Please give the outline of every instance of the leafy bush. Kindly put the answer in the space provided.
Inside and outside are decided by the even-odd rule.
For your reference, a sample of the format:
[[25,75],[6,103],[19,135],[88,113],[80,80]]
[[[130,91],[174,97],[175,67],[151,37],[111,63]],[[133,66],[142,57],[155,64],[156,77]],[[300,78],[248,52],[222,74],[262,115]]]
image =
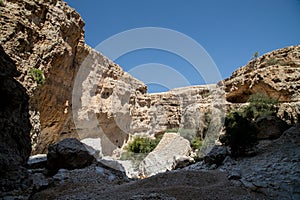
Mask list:
[[137,137],[125,147],[125,149],[126,151],[121,154],[120,160],[129,160],[133,163],[133,167],[137,169],[140,163],[148,154],[149,153],[154,150],[157,145],[160,141],[163,135],[161,135],[154,139],[149,138],[145,137]]
[[248,100],[249,105],[240,111],[235,111],[231,112],[226,116],[225,121],[225,129],[226,133],[219,138],[220,142],[230,147],[231,149],[232,156],[236,157],[244,155],[257,143],[257,128],[253,125],[253,121],[262,116],[275,115],[277,111],[276,105],[278,104],[278,101],[268,97],[262,94],[252,94]]
[[29,75],[37,84],[39,86],[43,84],[45,80],[45,78],[42,70],[34,68],[31,68],[29,71]]
[[5,6],[3,0],[0,0],[0,6]]
[[133,141],[129,143],[125,149],[130,152],[137,153],[148,153],[154,150],[154,149],[157,145],[163,136],[152,139],[147,137],[143,137],[137,136]]
[[242,110],[242,112],[243,116],[247,118],[249,120],[255,120],[260,117],[265,116],[276,115],[277,109],[278,101],[267,96],[263,94],[253,94],[248,98],[249,105]]
[[191,142],[191,146],[193,150],[200,149],[202,146],[202,142],[203,142],[200,137],[197,137],[193,138]]
[[257,138],[256,136],[257,132],[255,128],[250,121],[241,114],[242,113],[236,112],[231,112],[226,116],[225,121],[225,129],[226,133],[223,135],[221,135],[219,139],[221,143],[225,145],[230,147],[232,156],[235,157],[241,156],[246,154],[246,152],[252,148],[257,142]]

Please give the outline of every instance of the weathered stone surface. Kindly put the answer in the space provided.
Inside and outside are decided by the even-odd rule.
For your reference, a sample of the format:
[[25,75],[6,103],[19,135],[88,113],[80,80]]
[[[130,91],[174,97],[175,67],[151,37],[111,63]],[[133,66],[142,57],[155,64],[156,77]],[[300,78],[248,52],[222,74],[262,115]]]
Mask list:
[[172,169],[178,169],[183,168],[189,165],[190,165],[196,161],[192,158],[188,156],[175,156],[175,161],[173,166]]
[[79,142],[77,139],[73,138],[69,138],[61,141],[56,144],[50,145],[48,150],[47,159],[47,164],[49,168],[53,170],[57,170],[62,168],[67,169],[72,169],[81,168],[85,167],[89,165],[94,161],[94,157],[93,156],[89,154],[89,152],[86,148],[83,143]]
[[86,57],[80,61],[82,66],[79,71],[74,85],[73,102],[73,115],[79,137],[84,138],[100,138],[102,147],[102,153],[104,156],[111,155],[114,150],[122,147],[125,142],[127,142],[130,131],[130,125],[132,121],[131,108],[130,100],[137,95],[142,95],[146,90],[145,84],[135,79],[125,72],[117,65],[105,57],[90,48],[86,48]]
[[297,123],[297,124],[285,131],[284,132],[281,138],[283,141],[288,142],[288,141],[294,143],[295,143],[299,142],[300,138],[300,122]]
[[160,142],[154,150],[147,155],[145,159],[140,163],[139,170],[142,176],[147,177],[163,172],[170,170],[175,166],[177,156],[188,156],[191,150],[190,144],[189,141],[183,138],[177,134],[175,133],[165,133],[163,137]]
[[279,102],[300,102],[300,97],[299,93],[300,85],[300,46],[293,46],[273,51],[262,56],[255,60],[250,61],[247,65],[236,70],[230,78],[224,80],[225,85],[226,97],[229,102],[238,103],[242,103],[246,102],[251,94],[256,93],[263,93],[272,98],[279,100]]
[[101,153],[102,151],[101,141],[100,138],[84,138],[86,139],[82,139],[80,142],[84,144],[87,150],[89,151],[90,155],[93,155],[97,160],[101,159],[102,155]]
[[4,51],[0,45],[0,94],[1,98],[0,103],[0,172],[6,171],[9,167],[11,169],[18,166],[26,164],[28,158],[30,154],[31,148],[29,132],[31,127],[29,122],[28,103],[28,96],[25,89],[13,78],[19,74],[14,63],[10,58]]
[[214,146],[208,154],[204,156],[204,162],[209,165],[211,165],[216,164],[217,166],[221,165],[223,161],[228,154],[228,151],[226,147],[224,146]]
[[20,166],[27,164],[26,163],[31,151],[30,136],[30,125],[28,107],[28,96],[24,87],[13,78],[19,75],[15,65],[11,58],[6,54],[1,45],[0,46],[0,98],[1,96],[0,105],[0,175],[0,198],[8,192],[20,189],[22,185],[22,180],[27,177],[26,170]]
[[201,85],[199,86],[195,86],[173,89],[167,92],[150,94],[145,94],[142,96],[137,96],[138,99],[132,98],[132,111],[133,121],[131,124],[131,132],[139,134],[155,135],[165,131],[167,129],[187,129],[194,130],[194,134],[202,134],[208,126],[209,122],[205,120],[205,114],[210,115],[215,108],[214,105],[225,105],[225,97],[222,89],[214,85]]
[[[79,14],[69,7],[62,0],[53,0],[49,1],[43,0],[38,1],[25,0],[21,1],[6,1],[4,6],[0,8],[1,38],[0,43],[8,54],[16,63],[16,65],[21,74],[18,80],[26,89],[30,97],[30,108],[33,126],[32,133],[33,144],[37,144],[36,148],[36,152],[47,152],[47,145],[66,137],[70,137],[70,127],[66,128],[71,123],[70,116],[69,107],[66,102],[71,102],[71,95],[74,77],[76,73],[75,56],[80,50],[79,46],[83,47],[83,22]],[[29,72],[32,68],[40,69],[43,73],[46,79],[45,83],[37,88],[37,82],[32,79]]]
[[276,139],[280,137],[284,130],[285,131],[288,127],[288,126],[286,122],[275,116],[269,116],[265,117],[262,117],[258,118],[255,122],[255,124],[257,128],[258,133],[257,134],[257,138],[260,139]]
[[256,150],[258,155],[251,157],[247,157],[232,161],[227,160],[219,169],[227,171],[229,175],[235,174],[237,170],[239,175],[235,178],[240,179],[243,186],[249,189],[264,193],[269,199],[296,199],[299,197],[300,175],[300,125],[298,124],[283,132],[283,134],[277,139],[267,142],[265,140],[261,141]]

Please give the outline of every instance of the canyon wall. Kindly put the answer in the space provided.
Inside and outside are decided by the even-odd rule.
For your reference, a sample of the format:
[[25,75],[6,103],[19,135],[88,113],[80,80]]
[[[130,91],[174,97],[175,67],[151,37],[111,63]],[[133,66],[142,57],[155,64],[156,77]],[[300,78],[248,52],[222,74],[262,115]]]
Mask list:
[[[63,2],[59,0],[28,1],[11,0],[4,2],[4,5],[0,7],[1,11],[1,16],[0,20],[1,26],[1,39],[0,43],[8,54],[16,63],[17,67],[21,74],[17,79],[26,89],[30,99],[30,108],[31,120],[33,127],[31,134],[33,146],[35,152],[45,152],[47,148],[46,144],[52,143],[63,137],[69,137],[73,135],[69,130],[65,132],[65,126],[69,126],[71,115],[65,112],[67,102],[71,100],[71,95],[74,77],[76,73],[75,59],[78,52],[84,45],[83,39],[84,35],[83,28],[84,24],[79,14],[69,7]],[[34,69],[42,73],[45,78],[45,83],[39,84],[29,73]]]
[[0,45],[0,94],[1,97],[0,104],[0,168],[1,176],[5,174],[8,170],[13,170],[19,166],[25,164],[30,154],[31,149],[30,138],[29,132],[31,128],[29,120],[28,106],[28,102],[29,98],[24,87],[13,78],[20,75],[16,68],[15,64],[5,52]]
[[261,93],[278,100],[280,103],[279,116],[289,123],[295,123],[300,113],[300,46],[292,46],[280,49],[279,49],[263,55],[258,58],[251,61],[245,66],[241,67],[232,73],[231,77],[224,80],[223,83],[225,86],[226,97],[227,101],[233,104],[238,103],[245,103],[251,94]]
[[[175,89],[168,92],[157,94],[148,94],[146,85],[123,71],[122,68],[88,46],[84,42],[83,21],[78,13],[61,0],[39,0],[35,1],[25,0],[7,0],[0,8],[1,39],[0,44],[15,63],[21,74],[17,79],[23,86],[30,98],[29,106],[32,126],[31,137],[34,153],[45,153],[49,144],[56,142],[68,137],[76,137],[81,139],[87,137],[101,138],[104,155],[110,155],[128,140],[129,134],[148,135],[153,136],[162,133],[168,129],[192,129],[194,133],[203,137],[208,130],[212,133],[217,131],[224,115],[225,110],[231,107],[237,107],[246,102],[249,96],[254,93],[264,93],[279,100],[281,104],[280,115],[288,121],[294,122],[300,112],[299,107],[300,70],[299,46],[288,47],[264,55],[250,62],[233,73],[231,77],[215,85],[197,86]],[[36,79],[31,73],[33,69],[40,73],[43,81]]]
[[29,112],[28,105],[29,97],[26,93],[26,89],[17,81],[14,79],[20,75],[20,74],[17,70],[16,66],[12,59],[7,55],[0,44],[0,119],[0,194],[0,198],[8,192],[24,187],[24,181],[28,175],[27,170],[22,167],[26,164],[31,152],[30,132],[31,126],[29,119]]

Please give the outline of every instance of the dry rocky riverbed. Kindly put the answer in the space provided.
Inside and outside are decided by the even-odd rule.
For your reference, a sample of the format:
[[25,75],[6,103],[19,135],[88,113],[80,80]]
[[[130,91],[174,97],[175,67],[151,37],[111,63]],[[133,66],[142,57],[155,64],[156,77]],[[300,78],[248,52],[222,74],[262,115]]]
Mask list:
[[173,171],[161,174],[145,179],[134,181],[130,181],[116,176],[112,174],[107,174],[98,167],[94,166],[91,166],[83,170],[75,170],[68,172],[67,178],[60,182],[65,182],[55,186],[34,195],[31,199],[166,199],[170,200],[177,199],[257,199],[267,199],[264,195],[252,192],[238,186],[236,186],[227,179],[226,174],[216,170],[203,172],[205,171],[192,170],[186,171]]
[[48,188],[33,195],[30,199],[165,199],[169,200],[178,199],[283,199],[291,199],[296,200],[300,198],[300,125],[287,130],[278,140],[261,141],[257,148],[257,156],[241,158],[236,160],[226,157],[222,165],[218,167],[215,165],[208,166],[202,161],[184,168],[159,174],[146,179],[136,180],[130,180],[121,172],[107,168],[99,163],[95,163],[87,168],[72,170],[60,170],[51,180]]

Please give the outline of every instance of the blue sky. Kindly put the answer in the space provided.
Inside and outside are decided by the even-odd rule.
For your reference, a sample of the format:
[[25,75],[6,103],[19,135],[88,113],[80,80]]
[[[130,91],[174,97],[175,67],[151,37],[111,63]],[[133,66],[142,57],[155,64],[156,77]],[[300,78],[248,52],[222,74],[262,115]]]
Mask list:
[[[133,28],[150,27],[161,27],[175,30],[187,35],[195,40],[202,45],[215,62],[223,78],[229,77],[234,70],[241,66],[246,64],[251,58],[254,52],[258,51],[260,55],[270,51],[292,45],[300,45],[300,0],[208,0],[150,0],[152,1],[141,0],[65,0],[68,4],[79,12],[85,22],[85,40],[88,45],[95,47],[101,42],[110,37],[116,34]],[[118,58],[115,62],[122,66],[125,71],[129,71],[136,66],[148,63],[158,63],[169,66],[175,69],[181,73],[188,79],[191,85],[204,84],[203,78],[196,76],[189,63],[185,60],[171,53],[150,49],[135,51]],[[153,84],[149,84],[149,91],[152,92],[164,91],[166,88]]]

